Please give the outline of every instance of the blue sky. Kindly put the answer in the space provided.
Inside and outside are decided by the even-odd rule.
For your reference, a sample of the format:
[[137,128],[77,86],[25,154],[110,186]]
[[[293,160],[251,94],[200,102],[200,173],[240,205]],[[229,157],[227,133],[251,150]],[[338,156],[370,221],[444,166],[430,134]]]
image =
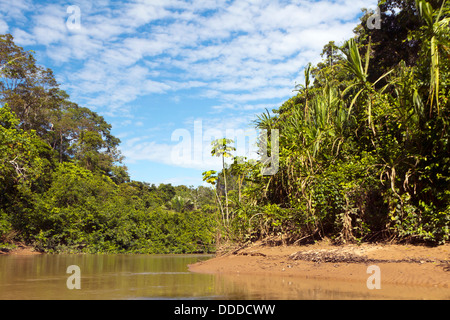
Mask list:
[[[0,0],[0,33],[12,33],[16,43],[28,50],[34,50],[38,63],[54,70],[57,80],[70,95],[72,101],[98,112],[113,126],[113,134],[121,139],[121,150],[132,179],[158,184],[162,183],[202,185],[202,171],[221,168],[220,160],[210,157],[209,141],[211,137],[222,138],[229,132],[237,137],[253,136],[252,123],[256,114],[278,107],[291,96],[296,83],[303,83],[302,71],[307,62],[318,63],[323,46],[331,40],[341,43],[351,37],[363,7],[375,9],[377,0],[292,0],[197,0],[69,1]],[[252,141],[248,142],[239,152],[252,157]],[[174,147],[185,147],[182,157],[178,157]]]

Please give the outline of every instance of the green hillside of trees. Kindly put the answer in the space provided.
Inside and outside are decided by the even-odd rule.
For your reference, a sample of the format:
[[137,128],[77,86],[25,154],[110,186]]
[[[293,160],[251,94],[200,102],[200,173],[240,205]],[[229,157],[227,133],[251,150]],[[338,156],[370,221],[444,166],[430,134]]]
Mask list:
[[262,152],[266,143],[269,153],[273,150],[271,135],[275,128],[279,133],[279,170],[275,175],[263,176],[261,170],[266,164],[237,157],[232,140],[220,139],[213,143],[212,156],[223,157],[222,172],[206,171],[203,178],[214,188],[163,185],[158,186],[130,180],[118,147],[120,140],[111,134],[111,126],[97,113],[73,103],[57,83],[51,70],[37,65],[33,54],[16,45],[11,35],[0,35],[0,224],[0,243],[26,242],[45,252],[91,252],[178,253],[213,252],[219,239],[243,242],[265,239],[277,243],[303,243],[328,237],[337,243],[389,240],[438,244],[448,241],[450,236],[450,72],[450,3],[446,1],[383,0],[379,2],[381,13],[381,29],[370,29],[367,22],[374,13],[366,12],[354,30],[355,36],[344,44],[328,43],[322,53],[323,62],[305,67],[304,82],[295,87],[296,94],[277,109],[260,115],[255,119],[255,128],[268,130],[268,136],[261,135],[258,142]]
[[123,252],[148,253],[186,253],[214,251],[216,214],[213,190],[203,187],[197,188],[164,184],[157,186],[142,182],[130,181],[126,167],[121,164],[122,156],[117,148],[121,140],[111,135],[111,125],[95,112],[71,102],[68,95],[60,89],[51,70],[38,66],[32,54],[15,45],[12,35],[1,35],[0,40],[0,63],[1,67],[0,98],[2,105],[0,109],[0,242],[5,247],[14,242],[24,242],[46,252]]

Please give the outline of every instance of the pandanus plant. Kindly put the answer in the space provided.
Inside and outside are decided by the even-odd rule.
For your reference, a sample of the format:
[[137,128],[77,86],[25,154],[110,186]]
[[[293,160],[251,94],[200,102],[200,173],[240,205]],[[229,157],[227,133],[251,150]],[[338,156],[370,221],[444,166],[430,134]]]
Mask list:
[[440,50],[444,51],[448,54],[450,53],[449,44],[449,29],[450,17],[443,17],[444,10],[447,0],[443,1],[439,11],[435,11],[431,5],[431,4],[424,0],[416,0],[416,7],[420,16],[425,23],[423,44],[424,48],[430,47],[428,51],[431,59],[430,68],[429,102],[430,104],[430,117],[434,103],[437,109],[438,115],[440,110],[439,101],[440,79]]
[[374,97],[380,97],[380,94],[383,93],[389,84],[385,86],[379,91],[375,91],[375,86],[382,80],[394,71],[391,70],[382,75],[379,79],[372,83],[368,80],[371,49],[371,42],[370,38],[365,57],[364,67],[358,47],[354,39],[350,39],[346,45],[347,49],[343,51],[347,58],[345,69],[355,76],[356,81],[345,89],[342,94],[343,98],[348,93],[355,89],[358,91],[354,95],[349,107],[348,114],[350,115],[354,106],[358,100],[358,98],[364,94],[366,96],[367,110],[367,121],[374,134],[376,135],[372,113]]

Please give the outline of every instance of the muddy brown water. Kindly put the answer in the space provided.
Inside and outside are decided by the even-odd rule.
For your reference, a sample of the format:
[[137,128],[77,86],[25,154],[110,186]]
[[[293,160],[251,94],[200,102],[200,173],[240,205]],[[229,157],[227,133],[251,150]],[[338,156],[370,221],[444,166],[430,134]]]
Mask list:
[[[0,259],[0,299],[56,299],[208,299],[235,300],[256,299],[284,299],[288,300],[309,299],[450,299],[450,290],[445,288],[430,288],[399,286],[389,286],[376,291],[368,290],[365,283],[327,281],[297,277],[209,274],[191,273],[187,265],[211,258],[211,256],[199,255],[32,255],[28,256],[2,255]],[[74,274],[67,273],[68,266],[78,266],[80,271],[79,282],[82,288],[69,290],[66,280]]]

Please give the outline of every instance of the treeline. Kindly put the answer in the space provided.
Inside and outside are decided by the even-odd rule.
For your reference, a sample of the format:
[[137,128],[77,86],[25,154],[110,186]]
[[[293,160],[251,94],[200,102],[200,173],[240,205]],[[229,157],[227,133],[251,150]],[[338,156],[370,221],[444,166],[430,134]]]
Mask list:
[[179,253],[210,252],[214,250],[216,217],[213,190],[203,187],[197,188],[164,184],[157,186],[130,180],[126,167],[121,164],[122,157],[118,149],[120,140],[111,134],[111,125],[95,112],[71,102],[67,93],[60,89],[51,70],[38,66],[32,53],[14,44],[12,35],[1,35],[0,40],[0,141],[0,245],[6,247],[8,243],[23,242],[34,245],[37,249],[48,252],[124,252],[147,253]]
[[[220,172],[209,171],[204,173],[204,179],[216,186],[217,198],[222,210],[222,229],[230,238],[240,241],[253,241],[259,239],[271,239],[275,242],[300,243],[328,237],[339,243],[387,240],[438,243],[448,242],[450,235],[450,100],[450,3],[446,1],[380,0],[382,29],[369,29],[366,22],[374,12],[366,12],[355,30],[355,36],[340,47],[331,41],[322,52],[323,61],[315,66],[309,65],[305,68],[305,82],[296,87],[297,94],[271,113],[267,112],[257,117],[255,124],[257,128],[268,130],[269,137],[260,136],[259,146],[267,143],[269,152],[272,148],[270,132],[279,129],[279,172],[272,176],[261,176],[262,163],[234,161]],[[223,153],[232,153],[232,141],[221,139]]]

